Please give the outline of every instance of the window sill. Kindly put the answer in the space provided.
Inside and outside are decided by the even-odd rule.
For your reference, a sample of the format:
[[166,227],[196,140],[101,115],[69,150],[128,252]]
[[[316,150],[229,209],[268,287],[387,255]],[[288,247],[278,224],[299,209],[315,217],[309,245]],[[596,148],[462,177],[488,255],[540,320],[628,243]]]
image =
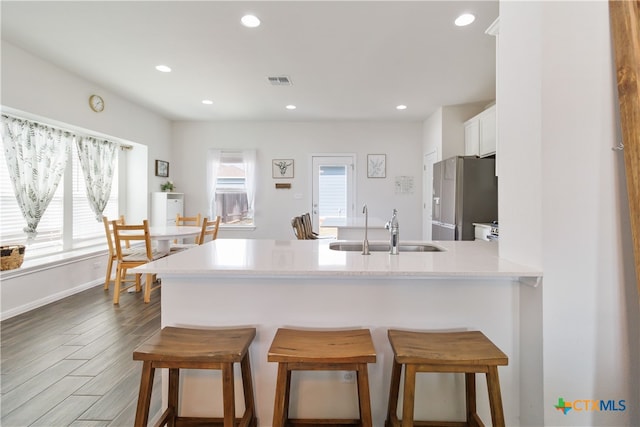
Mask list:
[[25,259],[20,268],[10,270],[0,271],[0,278],[4,280],[54,268],[60,266],[77,262],[83,260],[105,256],[109,252],[105,245],[82,248],[54,254],[33,259]]

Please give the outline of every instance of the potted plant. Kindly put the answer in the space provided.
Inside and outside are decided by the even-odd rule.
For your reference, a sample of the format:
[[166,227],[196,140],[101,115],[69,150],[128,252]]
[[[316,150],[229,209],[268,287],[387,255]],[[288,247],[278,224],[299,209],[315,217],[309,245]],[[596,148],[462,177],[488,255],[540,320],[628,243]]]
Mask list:
[[168,180],[168,181],[162,184],[161,185],[161,190],[165,192],[170,192],[174,191],[175,187],[172,181],[170,180]]

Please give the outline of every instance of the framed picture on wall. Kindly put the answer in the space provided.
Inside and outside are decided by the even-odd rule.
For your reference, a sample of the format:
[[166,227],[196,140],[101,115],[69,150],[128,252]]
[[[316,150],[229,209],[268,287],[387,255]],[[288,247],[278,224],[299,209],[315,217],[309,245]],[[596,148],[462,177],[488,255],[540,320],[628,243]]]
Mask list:
[[386,178],[386,154],[367,154],[367,178]]
[[272,178],[294,178],[294,159],[272,159]]
[[155,163],[155,175],[161,177],[168,177],[169,175],[169,162],[160,160],[156,160]]

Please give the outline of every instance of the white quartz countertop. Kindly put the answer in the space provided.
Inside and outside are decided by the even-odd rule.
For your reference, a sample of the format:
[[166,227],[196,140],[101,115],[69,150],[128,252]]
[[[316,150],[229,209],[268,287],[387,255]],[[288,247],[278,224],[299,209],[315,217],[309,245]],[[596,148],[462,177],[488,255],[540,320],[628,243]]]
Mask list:
[[[174,254],[133,269],[140,273],[158,273],[161,277],[174,275],[224,277],[245,276],[266,277],[343,277],[392,278],[444,278],[448,277],[483,278],[509,278],[536,285],[542,273],[539,269],[514,263],[498,257],[498,246],[495,242],[473,241],[445,241],[429,242],[445,250],[441,252],[402,252],[398,255],[391,255],[386,252],[373,252],[369,255],[363,255],[359,252],[344,252],[329,249],[329,244],[335,240],[218,239]],[[408,244],[417,242],[404,241],[400,244]]]

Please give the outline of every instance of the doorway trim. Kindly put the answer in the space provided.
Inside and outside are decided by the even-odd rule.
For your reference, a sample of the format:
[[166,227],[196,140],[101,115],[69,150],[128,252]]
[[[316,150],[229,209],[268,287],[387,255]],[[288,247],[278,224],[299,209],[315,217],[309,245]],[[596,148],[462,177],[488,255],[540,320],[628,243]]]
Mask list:
[[309,207],[312,218],[312,222],[314,229],[319,230],[318,215],[314,213],[314,206],[313,206],[315,197],[314,192],[314,158],[319,157],[350,157],[352,160],[352,175],[353,179],[352,186],[352,205],[349,209],[348,216],[355,214],[355,206],[357,199],[357,184],[358,180],[357,171],[357,154],[353,152],[344,152],[340,153],[332,152],[327,153],[311,153],[309,156],[309,195],[310,193]]

